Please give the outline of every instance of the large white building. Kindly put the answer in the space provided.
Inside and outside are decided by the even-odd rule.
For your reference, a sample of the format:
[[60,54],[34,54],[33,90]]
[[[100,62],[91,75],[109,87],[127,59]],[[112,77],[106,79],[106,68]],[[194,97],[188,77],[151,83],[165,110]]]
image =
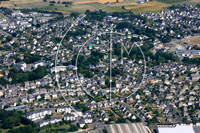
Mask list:
[[25,62],[21,62],[16,64],[13,66],[19,70],[22,69],[24,71],[25,71],[27,66]]
[[50,68],[53,64],[53,63],[46,61],[37,61],[39,62],[35,62],[33,65],[34,68],[36,68],[40,65],[41,66],[50,66]]
[[55,72],[66,71],[67,67],[65,66],[58,66],[54,67],[50,69],[51,73]]
[[158,133],[194,133],[193,126],[193,124],[179,124],[181,125],[177,124],[173,124],[175,125],[158,125],[156,130],[157,130]]

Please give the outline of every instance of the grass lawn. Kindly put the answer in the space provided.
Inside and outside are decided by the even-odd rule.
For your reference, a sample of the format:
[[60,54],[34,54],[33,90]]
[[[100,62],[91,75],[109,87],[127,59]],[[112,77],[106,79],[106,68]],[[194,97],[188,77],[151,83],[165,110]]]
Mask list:
[[64,129],[68,130],[70,127],[70,125],[66,125],[64,124],[58,127],[52,126],[51,128],[45,127],[41,128],[40,132],[43,133],[47,131],[45,130],[58,129]]
[[120,7],[109,6],[105,8],[107,8],[107,9],[113,12],[126,12],[126,10],[125,10]]
[[[0,129],[1,133],[5,133],[11,129]],[[23,124],[19,124],[21,125],[14,127],[14,129],[25,126]]]
[[33,3],[19,4],[17,4],[17,7],[24,8],[28,8],[26,7],[33,8],[39,8],[44,7],[49,5],[49,3],[47,2],[33,2]]

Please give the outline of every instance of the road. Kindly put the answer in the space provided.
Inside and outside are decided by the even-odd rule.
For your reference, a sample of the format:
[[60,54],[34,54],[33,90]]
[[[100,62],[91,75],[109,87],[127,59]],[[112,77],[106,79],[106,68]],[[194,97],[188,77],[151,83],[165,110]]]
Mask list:
[[0,32],[8,36],[12,36],[12,35],[0,29]]

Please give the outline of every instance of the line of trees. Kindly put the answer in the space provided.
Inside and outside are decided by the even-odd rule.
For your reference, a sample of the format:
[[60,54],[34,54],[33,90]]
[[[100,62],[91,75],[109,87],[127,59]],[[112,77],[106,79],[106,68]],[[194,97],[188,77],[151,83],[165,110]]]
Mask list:
[[186,64],[194,64],[199,66],[200,64],[200,58],[190,58],[186,57],[184,58],[183,58],[182,62]]

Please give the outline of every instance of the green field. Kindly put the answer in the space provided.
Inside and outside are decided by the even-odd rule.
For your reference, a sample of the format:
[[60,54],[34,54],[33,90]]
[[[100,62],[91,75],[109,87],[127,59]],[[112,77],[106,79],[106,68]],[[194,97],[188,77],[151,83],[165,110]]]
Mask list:
[[[68,130],[70,127],[70,125],[64,125],[66,124],[60,126],[56,126],[54,124],[51,128],[47,127],[42,127],[40,131],[40,133],[44,133],[47,131],[45,130],[58,129],[64,129]],[[1,133],[5,133],[9,130],[11,129],[0,129],[0,131]],[[13,128],[15,129],[21,127],[25,126],[22,124],[19,126]]]
[[[128,0],[130,1],[126,1],[118,3],[114,3],[108,6],[107,6],[104,4],[99,3],[95,2],[91,3],[75,4],[70,5],[72,6],[66,7],[61,4],[56,4],[53,6],[48,6],[42,7],[38,9],[49,11],[57,11],[61,12],[66,13],[74,12],[83,13],[88,9],[92,11],[94,10],[101,9],[109,13],[110,12],[126,12],[130,10],[134,12],[135,13],[146,12],[150,11],[154,12],[158,12],[161,10],[163,10],[163,7],[168,7],[172,5],[170,4],[166,4],[158,2],[150,2],[142,4],[138,4],[133,1],[135,0]],[[122,9],[122,6],[125,6],[125,9]]]
[[[1,133],[5,133],[11,129],[0,129],[0,131]],[[20,125],[13,128],[14,129],[25,126],[22,124],[20,124]]]
[[[56,11],[55,9],[57,9],[57,11],[66,12],[67,13],[72,12],[83,13],[88,9],[92,11],[93,10],[100,9],[100,8],[105,6],[104,4],[98,3],[94,2],[96,3],[77,4],[74,4],[68,7],[64,7],[66,6],[61,4],[56,4],[53,6],[48,6],[50,5],[43,7],[42,7],[38,9],[49,11]],[[112,11],[108,9],[110,8],[105,7],[107,8],[103,8],[101,9],[107,12],[111,12]]]
[[38,8],[42,10],[51,11],[56,11],[66,13],[76,12],[79,13],[83,13],[88,9],[92,11],[95,10],[101,9],[109,13],[110,12],[124,12],[127,10],[122,9],[122,6],[131,5],[129,4],[134,3],[135,0],[129,0],[125,1],[117,3],[112,3],[111,5],[107,6],[104,4],[96,2],[91,3],[73,4],[68,7],[64,7],[66,6],[62,4],[54,4],[54,6],[50,6],[48,2],[37,2],[21,4],[17,4],[17,7],[22,8],[28,8],[26,7],[33,8]]
[[64,129],[68,130],[70,127],[70,125],[64,125],[66,124],[59,126],[57,127],[53,126],[49,128],[50,127],[42,127],[40,131],[40,133],[45,133],[47,131],[45,130],[58,129]]
[[125,6],[126,11],[127,10],[130,10],[134,13],[136,14],[141,12],[145,13],[146,12],[152,11],[150,12],[160,12],[158,11],[165,9],[162,7],[167,7],[171,6],[171,4],[167,4],[159,2],[155,2],[157,1],[153,2],[149,2],[141,4],[136,3],[132,5]]

